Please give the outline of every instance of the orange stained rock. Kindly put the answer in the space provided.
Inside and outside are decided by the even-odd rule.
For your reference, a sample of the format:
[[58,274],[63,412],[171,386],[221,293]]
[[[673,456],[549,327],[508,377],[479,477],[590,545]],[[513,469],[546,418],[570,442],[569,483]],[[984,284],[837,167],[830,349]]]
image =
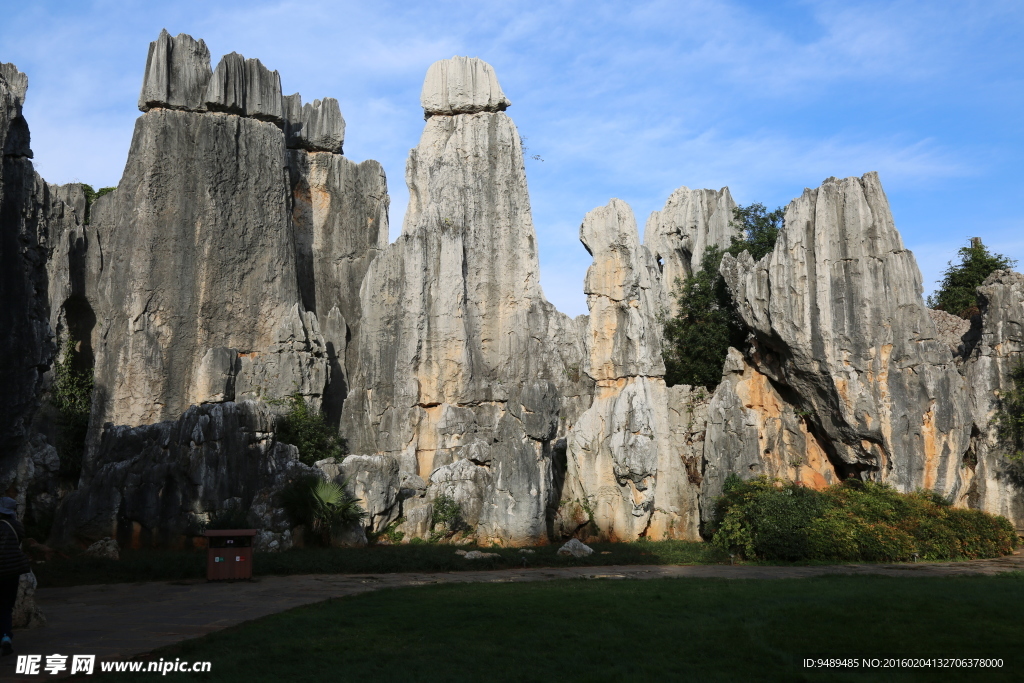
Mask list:
[[933,489],[937,478],[937,468],[938,454],[934,407],[936,402],[932,400],[928,409],[923,416],[921,431],[923,440],[924,462],[923,480],[922,487],[928,489]]

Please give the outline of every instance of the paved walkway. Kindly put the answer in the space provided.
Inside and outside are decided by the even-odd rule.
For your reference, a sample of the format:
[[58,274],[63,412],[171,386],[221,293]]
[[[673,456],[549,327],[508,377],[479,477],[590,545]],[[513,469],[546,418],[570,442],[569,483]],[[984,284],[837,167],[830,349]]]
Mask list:
[[[882,565],[842,565],[785,567],[740,565],[571,567],[429,573],[269,576],[251,582],[211,583],[201,580],[45,588],[37,591],[37,602],[48,620],[48,626],[15,634],[18,654],[62,654],[96,654],[98,660],[133,658],[164,646],[298,606],[385,588],[434,584],[483,582],[510,583],[574,578],[595,579],[718,578],[741,579],[803,578],[832,574],[876,574],[892,576],[927,576],[990,575],[1008,571],[1024,571],[1024,557],[1020,553],[1002,558],[953,563],[925,563]],[[15,657],[0,659],[0,680],[50,680],[58,677],[50,675],[15,677]]]

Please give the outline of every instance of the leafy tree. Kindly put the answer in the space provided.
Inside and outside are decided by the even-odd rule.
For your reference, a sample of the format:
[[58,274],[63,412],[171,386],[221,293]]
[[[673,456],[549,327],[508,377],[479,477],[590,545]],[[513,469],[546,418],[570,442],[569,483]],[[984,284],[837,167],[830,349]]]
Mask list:
[[92,402],[93,378],[91,371],[75,370],[76,350],[76,341],[69,335],[64,339],[62,358],[54,364],[53,382],[51,388],[51,402],[58,411],[57,426],[57,449],[60,462],[60,475],[70,481],[76,482],[80,476]]
[[299,461],[311,466],[317,461],[332,457],[339,458],[346,455],[346,444],[326,422],[322,414],[311,409],[301,394],[295,393],[289,399],[290,407],[278,426],[277,439],[281,442],[290,444],[299,448]]
[[940,284],[940,288],[935,294],[928,297],[927,303],[930,308],[941,310],[968,319],[979,312],[977,301],[976,289],[994,271],[1012,268],[1017,262],[1000,254],[992,254],[982,243],[980,238],[972,238],[969,245],[958,250],[960,262],[954,265],[952,261],[948,262],[948,267]]
[[737,206],[734,210],[734,221],[732,225],[740,230],[741,236],[732,238],[732,242],[727,251],[736,257],[743,251],[749,251],[755,260],[759,260],[773,250],[779,233],[783,226],[785,210],[780,206],[769,213],[763,204],[755,203],[745,207]]
[[729,296],[724,280],[717,272],[725,252],[716,247],[705,250],[700,269],[684,281],[677,281],[676,297],[678,308],[678,315],[666,320],[664,326],[664,348],[663,356],[666,367],[666,381],[668,385],[685,384],[713,389],[721,379],[724,362],[729,347],[743,344],[743,331]]
[[771,252],[783,223],[784,211],[781,207],[769,212],[762,203],[735,207],[733,226],[738,232],[726,250],[713,246],[704,252],[699,269],[684,281],[677,279],[675,292],[678,314],[664,322],[664,346],[663,357],[666,367],[667,385],[684,384],[707,387],[711,391],[720,381],[729,346],[742,347],[746,335],[724,281],[718,271],[725,252],[735,255],[748,250],[756,260]]

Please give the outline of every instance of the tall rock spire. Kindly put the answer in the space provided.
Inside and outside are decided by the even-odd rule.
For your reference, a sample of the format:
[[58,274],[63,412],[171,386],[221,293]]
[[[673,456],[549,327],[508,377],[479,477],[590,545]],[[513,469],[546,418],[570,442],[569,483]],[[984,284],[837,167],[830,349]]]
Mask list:
[[[342,427],[354,451],[396,456],[404,476],[422,478],[429,486],[428,498],[441,494],[455,496],[480,537],[521,544],[546,538],[549,510],[557,503],[555,439],[564,428],[560,417],[574,418],[589,384],[580,372],[582,353],[577,326],[543,298],[520,139],[516,126],[502,110],[508,105],[491,67],[478,59],[458,57],[431,65],[421,95],[427,119],[419,145],[411,151],[406,172],[410,198],[401,236],[372,263],[361,288],[363,318],[358,357]],[[406,518],[416,518],[416,500],[406,501]]]
[[[665,387],[661,347],[662,341],[659,308],[661,281],[657,264],[648,249],[640,243],[633,212],[625,202],[615,199],[587,214],[580,229],[580,239],[595,259],[586,274],[585,286],[590,314],[585,335],[587,351],[585,370],[597,385],[593,403],[572,427],[568,436],[566,483],[563,498],[571,504],[560,516],[559,525],[565,532],[573,530],[565,517],[574,515],[577,507],[585,507],[600,536],[614,540],[634,540],[642,535],[654,538],[697,538],[697,487],[688,479],[686,444],[676,437],[682,430],[675,417],[687,411],[674,409],[690,398],[690,387]],[[690,466],[699,466],[699,457]]]

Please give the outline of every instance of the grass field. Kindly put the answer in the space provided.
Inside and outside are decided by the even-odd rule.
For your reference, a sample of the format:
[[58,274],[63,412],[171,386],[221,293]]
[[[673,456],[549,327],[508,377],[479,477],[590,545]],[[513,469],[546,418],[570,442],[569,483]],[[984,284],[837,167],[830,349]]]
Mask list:
[[[776,580],[671,579],[650,580],[577,580],[524,584],[470,584],[391,589],[311,605],[247,623],[154,653],[151,659],[212,661],[210,674],[168,674],[165,680],[237,681],[901,681],[1021,681],[1024,651],[1021,607],[1024,603],[1024,573],[993,577],[908,578],[845,576]],[[900,669],[806,670],[801,663],[806,657],[982,657],[1003,659],[1001,669]],[[153,674],[120,674],[107,676],[113,681],[153,680]]]
[[[480,548],[485,551],[499,554],[500,558],[469,560],[455,554],[456,547],[437,544],[425,544],[347,548],[319,548],[295,549],[278,553],[256,553],[253,564],[255,575],[280,575],[326,573],[369,573],[454,571],[522,567],[524,559],[529,566],[602,566],[616,564],[715,564],[730,561],[727,554],[708,543],[680,541],[625,543],[594,543],[594,555],[580,559],[557,556],[558,545],[532,548],[533,554],[524,554],[513,548]],[[206,551],[127,551],[122,551],[120,561],[79,556],[32,565],[41,587],[144,581],[195,579],[206,577]],[[463,546],[467,550],[478,549],[473,546]]]

